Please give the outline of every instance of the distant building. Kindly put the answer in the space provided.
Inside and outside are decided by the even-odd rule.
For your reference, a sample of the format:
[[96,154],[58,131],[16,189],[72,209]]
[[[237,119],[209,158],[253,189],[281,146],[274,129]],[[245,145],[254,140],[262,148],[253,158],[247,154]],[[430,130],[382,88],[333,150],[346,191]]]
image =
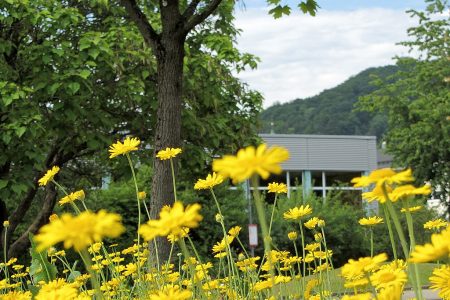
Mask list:
[[281,134],[260,134],[260,137],[269,145],[277,145],[282,146],[288,149],[290,153],[290,159],[282,164],[283,169],[283,173],[279,175],[270,177],[269,179],[260,183],[260,189],[265,190],[268,183],[273,181],[286,183],[288,187],[289,193],[301,186],[305,195],[312,193],[325,199],[326,195],[332,190],[340,189],[346,191],[350,198],[357,199],[361,199],[362,188],[353,188],[350,182],[352,178],[366,175],[377,168],[377,157],[376,136],[315,135]]

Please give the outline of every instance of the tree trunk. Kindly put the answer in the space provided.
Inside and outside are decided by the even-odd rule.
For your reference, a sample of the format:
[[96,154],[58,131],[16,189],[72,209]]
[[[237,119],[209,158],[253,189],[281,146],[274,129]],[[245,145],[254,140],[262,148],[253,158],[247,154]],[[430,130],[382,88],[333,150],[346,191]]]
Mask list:
[[[167,147],[181,147],[181,119],[182,97],[182,83],[184,51],[184,38],[178,38],[171,36],[166,39],[162,38],[156,54],[158,65],[157,83],[158,85],[158,105],[156,127],[154,142],[154,149],[155,153]],[[160,211],[163,206],[173,204],[174,198],[171,169],[169,160],[161,161],[154,156],[153,169],[151,206],[150,207],[150,214],[152,219],[157,219]],[[157,238],[158,255],[161,262],[167,259],[169,254],[170,246],[166,238]],[[150,246],[152,256],[154,259],[156,253],[152,242]],[[177,160],[174,161],[175,175],[177,167]]]

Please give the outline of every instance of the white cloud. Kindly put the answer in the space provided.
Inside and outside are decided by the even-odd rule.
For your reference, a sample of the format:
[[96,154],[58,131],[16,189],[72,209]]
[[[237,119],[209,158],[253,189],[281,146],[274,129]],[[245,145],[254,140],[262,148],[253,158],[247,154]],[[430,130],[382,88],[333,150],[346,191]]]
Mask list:
[[294,13],[290,16],[275,20],[267,14],[267,10],[254,8],[246,11],[239,11],[236,15],[236,26],[244,31],[238,39],[238,48],[243,51],[251,53],[260,57],[262,61],[256,71],[248,70],[237,75],[244,81],[249,83],[250,87],[263,93],[265,100],[264,106],[268,107],[277,101],[283,103],[291,100],[313,96],[325,89],[333,87],[341,83],[351,76],[369,67],[393,64],[392,56],[406,54],[406,49],[396,45],[396,43],[407,39],[406,29],[417,24],[403,11],[389,9],[373,8],[348,11],[320,11],[316,17],[307,16],[300,13]]

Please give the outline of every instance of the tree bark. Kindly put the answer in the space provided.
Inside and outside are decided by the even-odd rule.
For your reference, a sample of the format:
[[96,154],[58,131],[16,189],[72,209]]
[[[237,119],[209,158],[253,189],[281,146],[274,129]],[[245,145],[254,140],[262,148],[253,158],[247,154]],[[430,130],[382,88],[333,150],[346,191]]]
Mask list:
[[[157,80],[158,84],[158,105],[156,127],[154,142],[154,149],[155,153],[167,147],[181,147],[181,118],[182,96],[182,82],[184,51],[184,38],[174,39],[173,37],[166,40],[162,38],[160,50],[157,54],[158,68]],[[151,219],[157,219],[161,208],[165,205],[172,205],[175,198],[173,190],[172,177],[170,163],[168,160],[163,161],[155,158],[153,162],[152,195],[151,200],[150,213]],[[160,238],[156,240],[160,262],[166,260],[170,250],[170,246],[166,238]],[[150,242],[152,257],[155,257],[155,250]],[[177,172],[177,159],[174,163],[175,175]]]
[[39,229],[43,225],[47,223],[52,212],[57,198],[57,194],[55,186],[52,184],[46,185],[46,193],[42,207],[34,221],[28,228],[15,242],[10,245],[8,252],[8,257],[17,257],[27,249],[30,247],[29,233],[35,234]]

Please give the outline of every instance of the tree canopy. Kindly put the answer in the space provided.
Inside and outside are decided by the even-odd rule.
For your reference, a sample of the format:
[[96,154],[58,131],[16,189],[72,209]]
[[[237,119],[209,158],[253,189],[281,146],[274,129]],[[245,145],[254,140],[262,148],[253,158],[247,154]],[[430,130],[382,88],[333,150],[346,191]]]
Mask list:
[[409,10],[410,16],[418,19],[420,25],[408,29],[408,34],[411,39],[400,44],[408,47],[413,55],[409,57],[397,57],[397,64],[399,71],[386,80],[378,78],[375,82],[379,88],[372,93],[362,98],[359,104],[361,108],[370,111],[377,111],[386,112],[388,116],[388,130],[386,136],[388,151],[394,154],[396,165],[404,167],[409,166],[413,168],[415,175],[419,181],[431,181],[440,197],[447,202],[450,189],[449,181],[450,169],[449,159],[450,155],[450,70],[449,66],[450,48],[449,40],[450,30],[449,5],[447,1],[430,0],[425,11]]
[[[70,189],[84,188],[86,177],[96,186],[101,186],[101,176],[108,172],[110,162],[107,158],[107,148],[114,140],[130,134],[141,138],[147,146],[151,144],[157,117],[157,69],[155,57],[138,30],[130,20],[124,8],[118,4],[106,6],[78,2],[12,0],[0,2],[0,131],[0,202],[7,205],[2,209],[3,219],[9,219],[8,242],[10,255],[16,255],[28,247],[28,232],[34,232],[48,220],[58,196],[52,187],[38,188],[37,181],[47,169],[54,165],[63,167],[60,180]],[[229,18],[207,21],[188,36],[185,46],[182,127],[183,137],[189,157],[185,158],[193,172],[202,172],[207,163],[206,157],[234,150],[254,136],[257,113],[261,104],[261,94],[250,90],[232,74],[232,70],[256,66],[257,60],[252,55],[236,51],[235,44],[236,30],[230,13]]]

